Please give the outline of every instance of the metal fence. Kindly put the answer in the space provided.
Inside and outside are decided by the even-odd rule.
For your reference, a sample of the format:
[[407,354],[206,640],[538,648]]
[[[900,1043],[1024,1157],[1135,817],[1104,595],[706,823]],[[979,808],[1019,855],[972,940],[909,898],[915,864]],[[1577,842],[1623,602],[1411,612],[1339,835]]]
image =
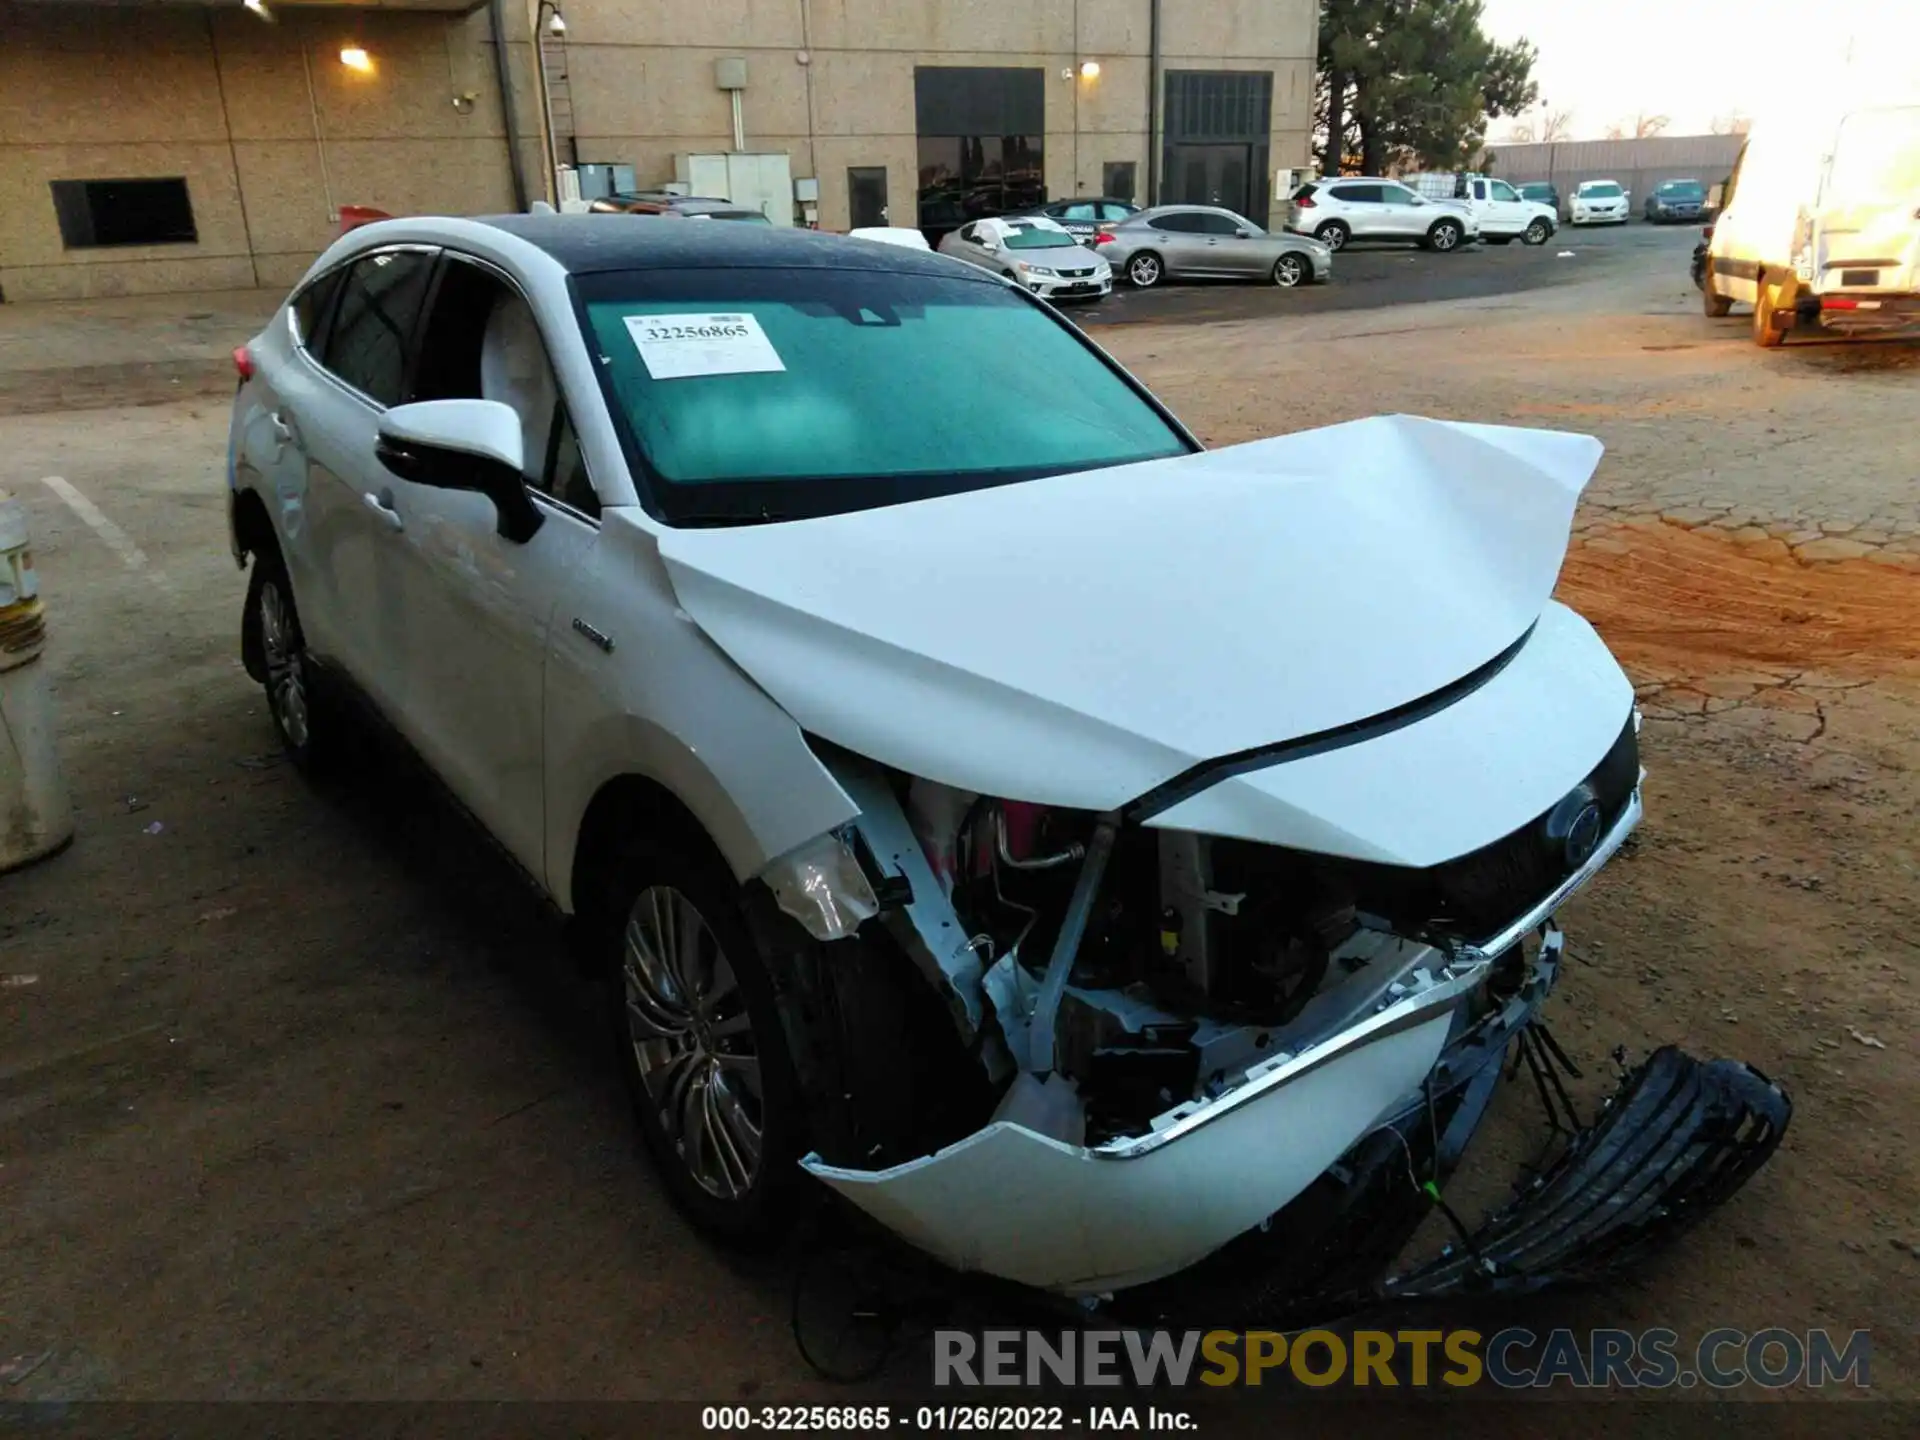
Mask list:
[[1588,180],[1614,179],[1630,192],[1633,213],[1640,214],[1650,189],[1669,179],[1694,179],[1709,187],[1726,179],[1745,139],[1739,135],[1709,135],[1701,136],[1663,136],[1641,139],[1494,145],[1487,148],[1486,171],[1518,185],[1543,180],[1559,188],[1563,213],[1575,185]]

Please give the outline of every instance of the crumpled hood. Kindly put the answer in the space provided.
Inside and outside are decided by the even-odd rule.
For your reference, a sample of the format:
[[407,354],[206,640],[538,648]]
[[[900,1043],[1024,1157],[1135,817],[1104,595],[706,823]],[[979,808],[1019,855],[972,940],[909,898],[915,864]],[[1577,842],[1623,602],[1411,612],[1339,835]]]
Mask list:
[[1557,579],[1577,499],[1602,453],[1590,436],[1399,417],[1376,418],[1195,454],[817,519],[731,528],[664,531],[659,544],[681,604],[714,641],[807,730],[883,763],[966,790],[1091,810],[1115,808],[1202,761],[1364,720],[1436,691],[1499,655],[1536,621]]

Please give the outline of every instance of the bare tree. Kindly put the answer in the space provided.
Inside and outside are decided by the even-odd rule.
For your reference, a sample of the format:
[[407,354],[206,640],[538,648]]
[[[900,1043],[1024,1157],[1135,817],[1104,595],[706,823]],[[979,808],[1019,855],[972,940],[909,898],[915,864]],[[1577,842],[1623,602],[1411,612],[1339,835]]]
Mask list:
[[1527,144],[1535,142],[1537,138],[1534,125],[1530,120],[1522,119],[1516,121],[1507,128],[1505,139],[1507,143],[1520,144]]
[[1569,110],[1545,110],[1540,124],[1539,139],[1543,142],[1563,142],[1571,139],[1573,120],[1573,112]]
[[1709,131],[1715,135],[1744,135],[1750,132],[1752,120],[1737,109],[1714,117],[1710,122]]
[[1671,123],[1670,117],[1663,114],[1651,114],[1642,111],[1636,115],[1631,123],[1632,138],[1649,138],[1657,136],[1665,132]]

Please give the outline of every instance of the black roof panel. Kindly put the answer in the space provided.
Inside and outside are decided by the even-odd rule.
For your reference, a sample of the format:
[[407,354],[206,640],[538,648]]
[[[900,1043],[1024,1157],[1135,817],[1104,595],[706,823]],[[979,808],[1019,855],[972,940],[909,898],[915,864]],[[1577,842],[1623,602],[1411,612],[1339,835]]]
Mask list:
[[616,214],[518,215],[480,217],[483,222],[543,249],[570,272],[578,274],[641,269],[744,268],[807,268],[873,271],[989,279],[979,268],[931,253],[851,239],[831,233],[718,220],[700,221],[674,217]]

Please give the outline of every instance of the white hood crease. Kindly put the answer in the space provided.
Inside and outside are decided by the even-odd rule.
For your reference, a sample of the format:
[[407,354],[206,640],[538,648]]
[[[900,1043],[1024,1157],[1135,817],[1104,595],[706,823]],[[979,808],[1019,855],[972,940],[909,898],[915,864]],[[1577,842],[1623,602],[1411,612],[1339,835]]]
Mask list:
[[877,761],[966,790],[1085,809],[1113,809],[1200,762],[1367,719],[1438,690],[1504,651],[1542,615],[1566,550],[1575,506],[1603,451],[1597,439],[1566,433],[1395,416],[1370,419],[1199,453],[815,519],[755,526],[664,531],[660,547],[682,605],[715,642],[806,729]]

